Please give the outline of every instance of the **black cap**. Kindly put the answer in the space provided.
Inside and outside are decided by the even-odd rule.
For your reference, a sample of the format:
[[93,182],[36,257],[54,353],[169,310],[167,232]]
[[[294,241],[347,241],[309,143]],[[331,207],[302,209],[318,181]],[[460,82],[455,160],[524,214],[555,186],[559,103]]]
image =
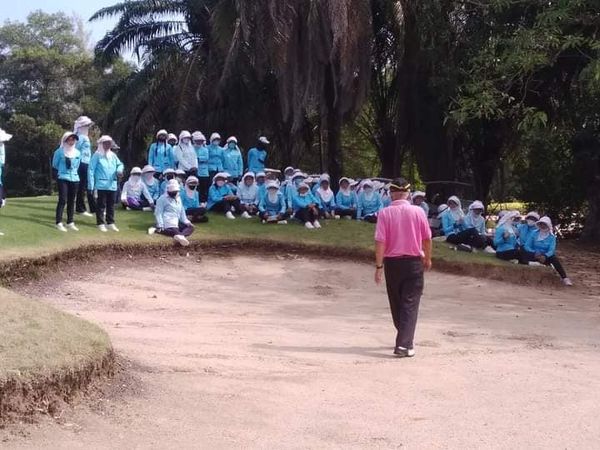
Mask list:
[[390,185],[390,191],[401,192],[407,192],[409,191],[411,186],[406,179],[402,178],[403,177],[399,177],[394,179],[393,179]]

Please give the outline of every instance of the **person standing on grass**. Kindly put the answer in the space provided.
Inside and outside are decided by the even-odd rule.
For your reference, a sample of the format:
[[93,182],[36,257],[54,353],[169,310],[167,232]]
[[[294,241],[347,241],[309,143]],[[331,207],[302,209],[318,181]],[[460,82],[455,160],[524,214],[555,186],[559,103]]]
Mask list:
[[[67,232],[67,228],[73,231],[79,231],[74,222],[75,203],[80,179],[78,173],[81,160],[81,156],[80,151],[75,147],[78,140],[77,134],[70,132],[66,132],[61,139],[61,145],[54,153],[52,161],[52,167],[55,172],[58,185],[58,201],[56,211],[56,228],[62,232]],[[62,217],[66,205],[67,209],[67,227],[62,222]]]
[[431,270],[432,237],[430,228],[424,212],[420,207],[410,204],[410,184],[402,178],[394,179],[390,186],[390,194],[392,198],[392,204],[380,211],[375,231],[376,251],[376,260],[375,283],[381,284],[385,272],[386,286],[394,325],[397,331],[394,354],[400,357],[411,357],[415,355],[413,343],[420,301],[424,286],[424,270]]
[[[5,195],[3,185],[3,173],[5,162],[5,142],[7,142],[13,137],[2,129],[0,129],[0,208],[4,206],[5,202]],[[0,232],[0,236],[4,236],[4,233]]]
[[193,233],[194,227],[189,219],[186,215],[186,212],[179,196],[180,186],[177,180],[170,180],[167,184],[166,193],[160,197],[156,204],[155,212],[156,226],[148,228],[148,234],[152,235],[156,233],[171,237],[176,242],[184,247],[189,245],[187,238]]
[[[92,217],[95,210],[95,201],[93,195],[90,195],[87,190],[87,174],[89,165],[92,155],[92,148],[89,136],[89,131],[94,122],[88,116],[81,116],[75,121],[74,128],[74,132],[78,137],[77,148],[80,152],[81,156],[81,162],[78,173],[80,181],[77,193],[76,204],[76,210],[77,214],[81,214],[88,217]],[[86,196],[89,208],[89,213],[85,204]]]
[[267,149],[270,142],[265,136],[261,136],[258,141],[255,147],[250,149],[248,153],[247,159],[248,163],[248,171],[251,171],[257,174],[264,171],[266,166],[267,153]]
[[98,149],[91,159],[88,171],[88,190],[97,195],[96,210],[96,216],[98,228],[101,232],[107,232],[108,229],[117,232],[119,231],[115,224],[115,219],[114,215],[117,191],[118,180],[123,176],[124,166],[116,154],[112,151],[113,143],[113,139],[109,136],[104,135],[98,141]]

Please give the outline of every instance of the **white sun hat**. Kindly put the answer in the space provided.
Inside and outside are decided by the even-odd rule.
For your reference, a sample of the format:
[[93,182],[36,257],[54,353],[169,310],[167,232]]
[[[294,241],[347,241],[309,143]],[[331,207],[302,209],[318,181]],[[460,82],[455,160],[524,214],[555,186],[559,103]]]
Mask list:
[[178,181],[176,180],[169,180],[167,184],[167,192],[176,192],[180,191],[180,186]]
[[10,139],[14,136],[8,133],[4,130],[0,128],[0,142],[6,142],[10,141]]
[[141,175],[142,173],[142,169],[139,167],[133,167],[130,172],[131,175]]
[[261,136],[259,139],[259,142],[266,144],[270,144],[270,142],[265,136]]

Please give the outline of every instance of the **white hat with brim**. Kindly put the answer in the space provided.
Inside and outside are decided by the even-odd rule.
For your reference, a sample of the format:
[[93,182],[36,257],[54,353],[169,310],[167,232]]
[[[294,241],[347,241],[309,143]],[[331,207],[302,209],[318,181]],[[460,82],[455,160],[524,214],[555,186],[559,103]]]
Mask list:
[[258,172],[256,175],[256,179],[257,178],[264,177],[262,178],[266,177],[266,175],[264,171],[260,171],[262,172]]
[[181,140],[185,138],[192,138],[192,134],[189,131],[185,130],[183,132],[182,130],[179,136],[179,140]]
[[105,142],[109,142],[113,143],[114,142],[112,138],[113,137],[111,137],[107,135],[104,135],[100,137],[97,142],[99,145],[105,143]]
[[298,187],[297,189],[298,191],[303,190],[303,189],[310,190],[310,189],[309,185],[305,183],[301,183]]
[[228,138],[226,142],[228,143],[233,142],[235,142],[237,145],[238,141],[237,138],[234,136],[232,136]]
[[540,220],[540,216],[537,212],[533,211],[526,214],[525,219],[533,218],[536,222]]
[[194,131],[196,132],[192,133],[192,139],[195,141],[202,141],[206,142],[206,138],[203,133],[199,131]]
[[0,142],[5,142],[10,141],[11,138],[12,140],[13,135],[10,134],[5,131],[6,130],[0,129]]
[[76,133],[71,132],[68,132],[64,133],[61,140],[61,144],[65,142],[66,142],[66,140],[72,137],[73,138],[77,140],[79,140],[79,138]]
[[180,186],[178,181],[176,180],[169,180],[167,184],[167,189],[166,187],[167,192],[176,192],[180,191]]
[[229,178],[230,174],[225,172],[218,172],[213,178],[213,183],[219,179],[223,179],[226,180]]
[[146,165],[142,170],[142,173],[152,173],[156,172],[155,168],[154,167],[150,165]]
[[178,141],[178,136],[173,133],[169,133],[167,137],[167,139],[168,141],[173,140]]
[[130,172],[131,175],[141,175],[142,173],[142,169],[139,167],[133,167]]
[[277,182],[273,180],[270,181],[266,183],[266,188],[267,190],[272,189],[279,189],[279,186]]
[[87,116],[81,116],[76,119],[74,126],[75,124],[75,129],[83,127],[88,127],[94,124],[93,120]]
[[542,224],[546,225],[549,229],[551,232],[553,228],[553,226],[552,222],[550,218],[546,216],[545,216],[541,218],[540,219],[540,220],[536,222],[536,226],[537,224],[538,226]]
[[221,135],[218,133],[212,133],[210,139],[211,142],[217,139],[220,140],[221,140]]
[[419,197],[425,198],[426,197],[426,193],[421,191],[415,191],[412,195],[412,197],[413,199]]
[[248,172],[247,172],[243,175],[242,180],[246,180],[245,179],[250,177],[254,179],[255,179],[255,175],[254,172],[250,171]]
[[175,170],[175,174],[181,176],[181,175],[185,175],[186,174],[184,170],[180,169],[176,169],[178,170]]
[[156,134],[156,138],[157,138],[162,135],[167,136],[167,138],[169,134],[166,129],[163,129],[159,130]]
[[469,210],[474,210],[479,209],[484,210],[485,208],[482,202],[477,200],[476,200],[469,206]]
[[284,173],[289,172],[287,171],[292,171],[292,173],[295,169],[293,167],[289,166],[284,169]]
[[261,136],[259,139],[259,142],[266,144],[270,144],[270,142],[265,136]]
[[295,178],[300,178],[307,179],[307,174],[306,174],[302,172],[297,172],[292,176],[292,180],[297,179]]
[[187,185],[192,184],[197,184],[199,183],[199,179],[197,177],[193,176],[189,176],[186,180],[186,183]]
[[163,171],[163,175],[174,174],[175,174],[175,170],[171,168],[168,168]]

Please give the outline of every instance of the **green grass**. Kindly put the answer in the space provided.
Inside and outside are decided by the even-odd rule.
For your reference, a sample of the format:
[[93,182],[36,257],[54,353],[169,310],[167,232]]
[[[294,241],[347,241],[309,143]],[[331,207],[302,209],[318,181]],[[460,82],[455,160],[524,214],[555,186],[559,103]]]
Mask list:
[[[125,211],[119,207],[116,213],[116,222],[121,232],[101,233],[96,229],[95,219],[76,215],[76,223],[81,231],[75,232],[61,233],[54,228],[55,197],[39,197],[33,198],[9,199],[7,206],[0,211],[0,231],[4,232],[5,236],[0,237],[0,258],[5,260],[23,256],[29,257],[49,254],[61,250],[75,248],[85,243],[96,244],[115,242],[138,243],[165,242],[167,238],[158,235],[150,236],[146,234],[147,228],[153,224],[153,215],[148,212]],[[298,224],[291,222],[287,226],[277,225],[262,225],[257,219],[229,221],[221,215],[210,214],[210,223],[197,225],[191,240],[229,239],[242,238],[250,239],[254,238],[351,248],[373,249],[374,225],[355,221],[324,221],[322,230],[307,230]],[[451,251],[445,243],[434,243],[434,257],[452,261],[466,261],[496,265],[504,263],[486,254],[468,254]]]
[[97,359],[99,355],[105,355],[110,346],[109,338],[100,328],[90,323],[59,311],[40,302],[24,298],[0,287],[0,381],[9,378],[25,378],[33,374],[45,374],[76,367]]

